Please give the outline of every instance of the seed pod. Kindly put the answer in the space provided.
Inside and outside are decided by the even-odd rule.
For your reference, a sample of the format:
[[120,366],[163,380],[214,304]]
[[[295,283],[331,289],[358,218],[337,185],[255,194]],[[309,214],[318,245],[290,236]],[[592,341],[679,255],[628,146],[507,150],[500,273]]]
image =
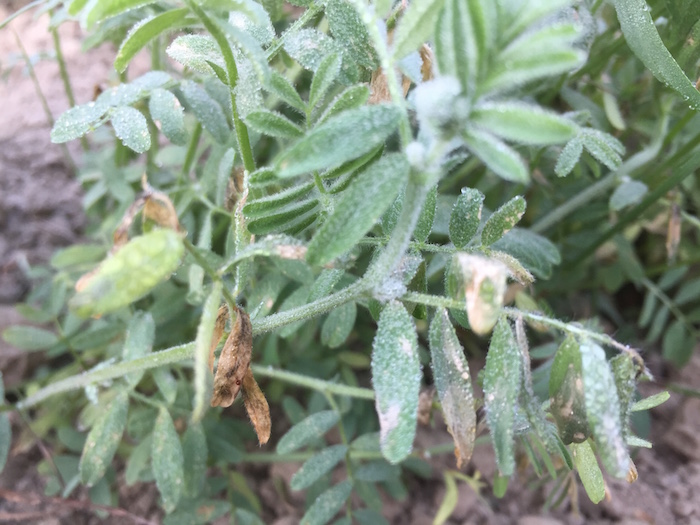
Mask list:
[[242,391],[245,407],[259,440],[260,445],[266,444],[269,439],[271,431],[271,420],[268,402],[256,381],[250,368],[248,368],[242,382]]
[[238,307],[236,321],[223,347],[216,372],[211,407],[219,406],[227,407],[232,404],[241,388],[244,378],[249,368],[252,352],[252,328],[249,315]]

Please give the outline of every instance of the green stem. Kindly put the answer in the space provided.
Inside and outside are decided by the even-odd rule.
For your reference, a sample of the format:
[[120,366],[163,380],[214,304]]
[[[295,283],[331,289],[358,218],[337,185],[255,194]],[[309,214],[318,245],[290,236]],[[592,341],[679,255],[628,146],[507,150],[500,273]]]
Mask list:
[[228,40],[226,36],[217,23],[210,18],[199,5],[192,0],[185,0],[188,6],[200,19],[207,30],[216,41],[222,53],[226,67],[232,114],[232,118],[240,151],[245,169],[251,174],[255,169],[255,162],[246,125],[242,121],[238,112],[235,93],[234,93],[238,78],[237,66]]
[[[75,98],[66,64],[62,51],[59,34],[57,28],[52,26],[50,30],[52,36],[57,62],[59,67],[59,71],[62,81],[67,99],[71,108],[75,106],[76,104]],[[80,139],[81,146],[84,152],[90,148],[86,137],[82,136]]]
[[[14,36],[28,70],[29,75],[41,104],[45,114],[48,123],[51,128],[54,124],[54,119],[46,98],[36,75],[34,68],[23,44],[17,33],[13,30]],[[68,149],[65,144],[61,144],[61,148],[66,161],[71,170],[75,171],[77,166]]]
[[17,10],[0,23],[0,30],[7,25],[13,20],[22,14],[38,6],[47,2],[49,0],[35,0]]
[[370,389],[335,383],[291,372],[270,367],[253,364],[252,369],[256,376],[260,376],[279,380],[286,383],[292,384],[320,392],[326,394],[331,394],[369,400],[374,400],[374,391]]
[[179,177],[181,185],[186,181],[192,167],[201,136],[202,132],[202,126],[200,122],[197,122],[193,131],[188,147],[182,169]]

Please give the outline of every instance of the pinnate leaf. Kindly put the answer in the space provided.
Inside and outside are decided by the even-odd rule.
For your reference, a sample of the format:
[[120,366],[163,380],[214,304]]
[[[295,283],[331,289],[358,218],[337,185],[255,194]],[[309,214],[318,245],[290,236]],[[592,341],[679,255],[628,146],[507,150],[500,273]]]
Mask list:
[[452,210],[450,217],[449,229],[450,239],[457,249],[463,249],[475,235],[479,227],[481,216],[482,206],[485,196],[480,191],[470,188],[463,188]]
[[332,213],[314,236],[308,246],[307,261],[313,265],[322,265],[343,254],[356,244],[375,223],[390,205],[406,181],[409,170],[408,162],[403,154],[393,153],[381,158],[353,180],[348,189],[343,192]]
[[278,442],[277,449],[278,454],[284,454],[296,451],[310,442],[322,436],[336,424],[339,420],[339,414],[335,411],[329,410],[314,413],[292,427]]
[[555,166],[555,172],[559,177],[563,177],[567,175],[572,171],[579,160],[583,150],[583,142],[577,137],[568,142],[562,150]]
[[519,154],[505,143],[491,134],[473,127],[470,127],[464,132],[463,137],[467,146],[473,154],[480,158],[485,165],[497,175],[505,180],[525,184],[529,182],[530,178],[528,170]]
[[331,311],[323,324],[321,332],[321,342],[330,348],[336,348],[342,345],[350,334],[354,326],[357,313],[357,308],[355,302],[349,302]]
[[598,453],[605,468],[611,475],[622,478],[626,477],[629,467],[629,458],[622,432],[620,417],[620,405],[614,378],[602,348],[590,340],[584,340],[580,346],[586,410],[592,434],[595,439]]
[[116,108],[111,116],[111,120],[116,136],[129,148],[138,153],[142,153],[148,150],[151,144],[151,138],[146,119],[141,112],[129,106],[121,106]]
[[184,459],[182,447],[171,417],[167,408],[162,407],[155,422],[153,434],[152,451],[152,468],[157,487],[163,500],[163,507],[168,514],[174,510],[181,497],[184,481]]
[[469,367],[462,348],[449,318],[447,311],[443,308],[438,308],[430,326],[429,337],[433,371],[435,384],[442,409],[449,430],[455,442],[455,450],[458,468],[470,460],[474,447],[476,424],[476,416]]
[[348,449],[346,445],[339,444],[331,446],[321,451],[308,459],[294,475],[290,482],[290,487],[294,490],[302,490],[310,486],[322,476],[331,471],[338,463],[344,459]]
[[164,135],[174,144],[179,145],[183,145],[187,143],[188,135],[185,127],[184,116],[184,109],[175,95],[169,91],[161,88],[152,90],[149,101],[149,111],[152,119],[160,124],[160,128]]
[[399,109],[390,105],[372,105],[346,111],[336,115],[314,129],[284,152],[277,161],[278,173],[279,177],[291,177],[315,170],[327,169],[337,167],[345,162],[364,155],[383,143],[396,129],[400,116]]
[[577,127],[573,122],[550,111],[545,110],[538,106],[515,101],[483,102],[475,108],[470,117],[471,121],[476,125],[503,139],[524,144],[537,145],[545,145],[563,143],[573,138],[577,132]]
[[482,242],[482,246],[489,246],[499,240],[515,226],[519,222],[526,210],[526,200],[521,196],[517,196],[512,199],[503,205],[489,217],[484,226],[481,237]]
[[352,481],[346,480],[324,492],[317,498],[301,519],[301,525],[324,525],[330,521],[333,517],[342,507],[349,497],[352,490]]
[[340,71],[342,60],[340,55],[335,53],[331,53],[323,59],[315,73],[311,84],[309,98],[309,107],[313,107],[321,101],[336,79]]
[[7,328],[2,332],[2,337],[4,341],[17,348],[22,350],[31,351],[43,350],[49,348],[58,342],[58,337],[52,332],[48,330],[32,326],[15,325]]
[[401,18],[397,29],[393,37],[393,56],[397,61],[412,52],[417,50],[424,42],[428,40],[433,33],[436,21],[443,5],[444,0],[426,0],[424,1],[412,2],[405,11]]
[[246,114],[245,120],[249,127],[258,132],[269,136],[281,138],[296,138],[303,135],[303,130],[297,125],[284,116],[276,112],[261,109],[252,111]]
[[579,444],[572,444],[572,450],[575,466],[589,499],[596,504],[603,500],[605,493],[605,485],[603,476],[594,453],[589,442],[585,441]]
[[107,105],[92,102],[85,104],[76,106],[61,114],[55,122],[51,131],[51,141],[54,143],[63,143],[83,136],[94,129],[108,109]]
[[416,330],[411,317],[400,302],[392,301],[385,306],[380,315],[377,332],[374,339],[371,365],[373,386],[376,394],[376,408],[380,424],[380,441],[382,454],[391,463],[399,463],[411,453],[416,430],[417,413],[421,376]]
[[94,424],[87,437],[84,447],[79,466],[80,475],[82,483],[89,486],[93,486],[103,477],[106,470],[110,464],[120,442],[126,425],[129,402],[128,393],[122,391],[112,400],[106,409]]
[[486,417],[489,427],[496,457],[496,462],[501,475],[510,476],[513,472],[515,467],[514,444],[514,417],[521,386],[521,372],[522,362],[519,349],[511,327],[506,317],[501,317],[494,329],[486,361],[484,376],[484,403],[486,411]]

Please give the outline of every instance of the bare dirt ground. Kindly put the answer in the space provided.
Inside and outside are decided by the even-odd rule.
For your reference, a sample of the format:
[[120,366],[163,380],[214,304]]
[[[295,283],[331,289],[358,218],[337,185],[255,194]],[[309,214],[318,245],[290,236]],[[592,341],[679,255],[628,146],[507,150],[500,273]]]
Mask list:
[[[11,305],[22,298],[30,286],[22,271],[24,265],[45,263],[56,247],[68,245],[80,237],[84,222],[81,205],[81,190],[60,148],[49,141],[50,126],[22,60],[14,31],[31,57],[53,54],[53,44],[47,29],[47,16],[36,20],[28,12],[0,32],[0,63],[4,80],[0,81],[0,294],[0,330],[20,320]],[[700,525],[700,399],[673,395],[670,401],[653,411],[653,450],[641,449],[635,459],[640,478],[633,484],[609,479],[609,499],[595,507],[579,489],[580,514],[573,513],[570,497],[558,508],[546,515],[541,510],[552,484],[532,490],[525,487],[533,475],[529,469],[512,481],[505,498],[497,501],[487,483],[478,495],[472,488],[460,483],[458,508],[447,523],[455,525],[550,525],[613,524]],[[137,523],[133,515],[157,524],[163,517],[157,509],[157,495],[152,484],[121,488],[118,505],[132,516],[114,511],[109,519],[96,518],[90,511],[85,492],[75,493],[69,503],[43,498],[44,482],[36,470],[37,463],[50,451],[36,447],[26,452],[14,453],[0,479],[0,523]],[[260,496],[266,524],[287,525],[298,523],[303,511],[303,495],[279,490],[279,481],[288,482],[299,464],[280,464],[272,466],[244,466],[242,471],[247,477],[251,490]],[[80,49],[80,28],[75,24],[63,24],[59,31],[78,104],[91,100],[95,84],[109,84],[115,76],[111,64],[114,51],[108,45],[86,53]],[[442,470],[455,468],[452,456],[432,458],[433,480],[408,479],[409,497],[399,503],[386,497],[383,515],[392,524],[429,525],[432,521],[445,493]],[[37,78],[54,117],[69,107],[55,61],[46,58],[35,64]],[[666,370],[658,361],[650,358],[659,384],[645,385],[645,394],[655,393],[672,380],[700,389],[700,355],[696,357],[681,373]],[[26,368],[26,358],[0,340],[0,365],[6,378],[20,379]],[[489,447],[477,448],[468,472],[479,471],[485,481],[493,478],[494,460]],[[449,441],[449,434],[440,426],[420,428],[416,445],[425,447]],[[19,3],[0,5],[0,21],[13,11]],[[71,154],[80,162],[80,148],[78,143],[69,145]]]

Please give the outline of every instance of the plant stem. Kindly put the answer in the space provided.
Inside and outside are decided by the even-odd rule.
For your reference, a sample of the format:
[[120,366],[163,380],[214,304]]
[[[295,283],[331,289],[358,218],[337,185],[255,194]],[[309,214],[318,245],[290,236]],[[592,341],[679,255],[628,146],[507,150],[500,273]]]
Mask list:
[[[14,37],[28,70],[29,75],[31,79],[45,114],[48,123],[51,128],[54,124],[54,119],[46,98],[37,77],[33,66],[25,48],[17,33],[13,30]],[[61,144],[61,149],[67,164],[72,171],[76,170],[77,166],[68,149],[65,144]]]
[[202,127],[201,122],[197,121],[190,140],[183,165],[179,178],[181,184],[185,182],[190,172],[201,136],[202,132]]
[[222,53],[226,67],[231,104],[232,118],[239,147],[245,169],[251,174],[255,169],[255,162],[250,142],[247,128],[241,119],[237,109],[236,96],[234,92],[238,78],[237,66],[228,40],[218,23],[212,20],[194,0],[185,0],[187,5],[197,16],[202,22],[207,30],[216,41]]
[[[59,34],[56,27],[51,27],[50,30],[52,36],[55,52],[60,74],[68,102],[71,108],[76,105],[75,97],[74,94],[66,64],[62,51]],[[79,138],[83,151],[86,151],[90,148],[86,137],[83,136]]]
[[326,394],[331,394],[351,397],[359,399],[374,400],[374,391],[367,388],[356,387],[327,381],[283,370],[273,368],[269,366],[264,366],[253,364],[251,366],[255,375],[280,380],[286,383],[292,384],[320,392]]

